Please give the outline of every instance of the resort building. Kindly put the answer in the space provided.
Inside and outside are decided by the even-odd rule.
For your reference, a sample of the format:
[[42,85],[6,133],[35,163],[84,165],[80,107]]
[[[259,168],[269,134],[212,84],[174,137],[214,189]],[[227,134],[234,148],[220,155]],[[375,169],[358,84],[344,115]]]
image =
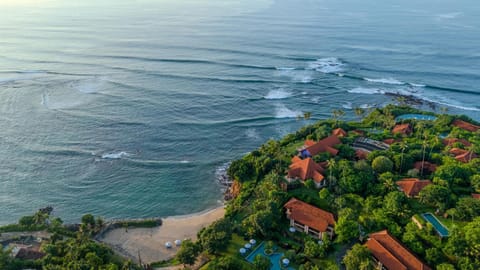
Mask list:
[[429,270],[432,269],[419,259],[409,250],[400,243],[396,238],[389,234],[387,230],[382,231],[370,234],[365,246],[370,250],[374,264],[376,269],[397,270]]
[[318,239],[322,239],[325,234],[329,236],[331,240],[334,235],[334,230],[335,222],[334,215],[331,213],[294,198],[291,198],[284,206],[286,213],[287,217],[290,221],[290,226],[294,228],[298,231],[307,233],[313,237]]
[[443,139],[442,142],[445,146],[452,146],[456,143],[458,142],[458,143],[462,144],[467,147],[472,145],[471,144],[469,141],[468,141],[464,139],[450,138],[445,138],[447,139]]
[[323,139],[316,143],[312,144],[312,140],[308,140],[304,143],[304,147],[301,149],[299,151],[302,158],[312,157],[320,153],[327,152],[334,156],[338,155],[338,150],[333,147],[336,145],[341,144],[340,140],[337,136],[333,135],[332,135],[328,137]]
[[399,187],[399,191],[400,190],[405,193],[406,196],[411,198],[413,197],[417,197],[422,189],[428,185],[432,184],[432,182],[428,180],[420,180],[416,178],[406,178],[396,182],[396,183]]
[[391,147],[387,144],[383,142],[371,139],[364,137],[359,137],[357,138],[356,138],[352,145],[353,148],[363,150],[369,153],[370,152],[376,150],[385,150]]
[[480,126],[475,125],[459,119],[457,119],[452,122],[452,125],[458,127],[458,128],[466,130],[471,132],[475,132],[480,129]]
[[477,155],[471,151],[466,150],[458,148],[454,148],[450,149],[449,153],[455,156],[455,159],[461,162],[466,163],[467,163],[472,159],[477,157]]
[[394,127],[392,131],[392,133],[397,134],[410,135],[413,131],[412,126],[408,123],[404,124],[399,124]]
[[334,129],[332,132],[332,135],[334,135],[338,137],[344,137],[348,135],[346,131],[341,128],[336,128],[338,129]]
[[[437,165],[429,162],[428,161],[424,161],[423,164],[423,171],[431,173],[436,171],[437,167]],[[419,161],[414,163],[414,168],[421,172],[422,169],[422,161]]]
[[324,171],[323,167],[319,164],[315,163],[315,162],[312,158],[300,159],[297,155],[292,159],[292,163],[289,167],[287,178],[290,182],[294,180],[299,180],[304,181],[310,179],[314,181],[316,188],[320,188],[325,186],[326,182],[322,174]]

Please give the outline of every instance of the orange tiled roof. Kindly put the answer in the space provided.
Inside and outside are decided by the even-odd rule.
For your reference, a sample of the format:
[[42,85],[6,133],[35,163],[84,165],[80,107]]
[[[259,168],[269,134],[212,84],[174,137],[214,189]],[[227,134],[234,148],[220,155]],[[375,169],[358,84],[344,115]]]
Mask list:
[[411,125],[408,123],[405,124],[399,124],[394,127],[392,131],[392,133],[399,133],[409,135],[412,131]]
[[365,151],[360,149],[357,149],[355,152],[355,156],[359,159],[366,159],[368,155],[368,152]]
[[471,132],[475,132],[480,129],[480,126],[475,125],[459,119],[457,119],[452,122],[452,125],[460,128]]
[[[423,165],[424,170],[426,170],[430,172],[432,172],[436,171],[437,165],[429,162],[427,161],[425,161]],[[414,168],[420,171],[422,167],[422,161],[419,161],[414,163]]]
[[299,178],[303,180],[312,179],[318,183],[324,180],[324,176],[321,174],[324,170],[320,165],[316,163],[311,158],[307,158],[303,160],[299,159],[294,163],[290,165],[288,173],[288,177],[295,178]]
[[366,247],[370,250],[374,257],[378,259],[384,266],[390,270],[430,270],[431,268],[424,263],[405,247],[395,238],[389,234],[387,230],[383,230],[383,231],[372,233],[366,243]]
[[332,135],[328,137],[327,137],[312,145],[307,147],[305,150],[309,152],[311,156],[314,156],[322,152],[328,152],[335,156],[338,152],[338,150],[332,147],[339,144],[341,144],[341,142],[337,136],[333,135]]
[[295,163],[302,160],[299,156],[295,156],[291,159],[291,163]]
[[316,142],[312,140],[306,140],[304,144],[305,147],[308,147],[314,145]]
[[332,131],[332,135],[334,135],[338,137],[343,137],[347,136],[347,132],[341,128],[336,128],[338,129],[335,129]]
[[473,193],[471,194],[472,198],[476,199],[480,199],[480,194],[476,193]]
[[420,180],[416,178],[406,178],[401,180],[396,182],[396,183],[402,190],[407,196],[412,197],[418,196],[419,192],[426,186],[432,184],[432,182],[428,180]]
[[291,211],[290,218],[321,232],[325,232],[328,226],[335,226],[335,220],[333,214],[327,211],[321,209],[299,200],[295,198],[291,198],[283,207]]
[[477,155],[476,154],[471,152],[472,151],[468,151],[464,153],[456,156],[455,159],[459,161],[464,163],[468,163],[472,159],[477,157]]
[[447,146],[450,146],[457,142],[458,142],[464,145],[465,146],[471,146],[471,143],[468,141],[464,139],[451,138],[447,138],[442,140],[442,143]]
[[468,151],[463,149],[457,148],[453,148],[449,150],[449,154],[450,153],[456,156],[467,153]]

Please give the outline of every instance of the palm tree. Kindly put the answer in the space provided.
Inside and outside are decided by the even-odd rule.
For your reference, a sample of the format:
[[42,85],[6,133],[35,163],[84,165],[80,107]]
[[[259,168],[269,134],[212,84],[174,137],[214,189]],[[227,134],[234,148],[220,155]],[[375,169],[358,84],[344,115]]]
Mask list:
[[423,177],[424,164],[425,160],[425,153],[426,149],[428,142],[427,144],[426,138],[425,138],[422,143],[423,151],[422,159],[421,170],[420,175]]
[[394,191],[395,189],[395,183],[393,179],[390,178],[386,180],[383,184],[385,188],[388,191],[386,192]]
[[408,146],[403,140],[400,145],[401,153],[401,159],[399,169],[399,173],[401,172],[403,168],[403,164],[404,154],[405,150],[409,147]]
[[365,114],[365,109],[359,107],[355,107],[354,110],[355,115],[361,119],[362,119],[364,114]]
[[332,110],[332,119],[333,117],[335,124],[335,128],[338,124],[338,120],[345,115],[345,111],[344,111],[340,109],[336,109]]
[[329,183],[331,186],[333,182],[334,184],[333,170],[336,165],[336,162],[334,158],[332,158],[328,160],[327,163],[328,168],[329,172],[329,182],[331,183]]

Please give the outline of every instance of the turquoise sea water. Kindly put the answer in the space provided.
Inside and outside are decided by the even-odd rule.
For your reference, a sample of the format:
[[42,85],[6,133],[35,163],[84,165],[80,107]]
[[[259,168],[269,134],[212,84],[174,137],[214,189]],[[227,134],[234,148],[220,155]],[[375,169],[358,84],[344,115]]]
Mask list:
[[[380,106],[392,101],[387,93],[409,94],[449,108],[452,113],[463,113],[480,120],[480,74],[479,5],[474,1],[402,1],[394,4],[389,1],[282,1],[177,1],[171,0],[107,1],[13,0],[0,2],[0,177],[0,224],[8,223],[47,205],[54,206],[56,213],[67,221],[76,221],[81,214],[88,212],[108,218],[161,216],[191,213],[215,206],[221,198],[220,189],[215,179],[216,170],[230,160],[241,156],[269,138],[278,138],[308,123],[329,117],[332,109],[341,108],[353,119],[352,107]],[[312,111],[312,121],[296,121],[296,115]]]

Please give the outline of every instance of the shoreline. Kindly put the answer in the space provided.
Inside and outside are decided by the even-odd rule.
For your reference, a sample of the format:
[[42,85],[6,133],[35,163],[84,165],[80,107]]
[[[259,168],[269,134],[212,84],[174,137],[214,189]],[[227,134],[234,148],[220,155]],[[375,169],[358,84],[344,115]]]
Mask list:
[[[197,233],[203,228],[224,217],[225,211],[225,205],[223,204],[215,208],[211,208],[200,212],[184,215],[162,218],[162,225],[151,228],[138,228],[132,227],[124,228],[116,228],[106,231],[103,235],[99,236],[97,240],[111,247],[115,252],[136,262],[149,263],[172,259],[180,248],[174,245],[175,240],[182,240],[190,238],[194,241],[197,237]],[[164,247],[166,242],[171,242],[174,247],[168,248]]]

